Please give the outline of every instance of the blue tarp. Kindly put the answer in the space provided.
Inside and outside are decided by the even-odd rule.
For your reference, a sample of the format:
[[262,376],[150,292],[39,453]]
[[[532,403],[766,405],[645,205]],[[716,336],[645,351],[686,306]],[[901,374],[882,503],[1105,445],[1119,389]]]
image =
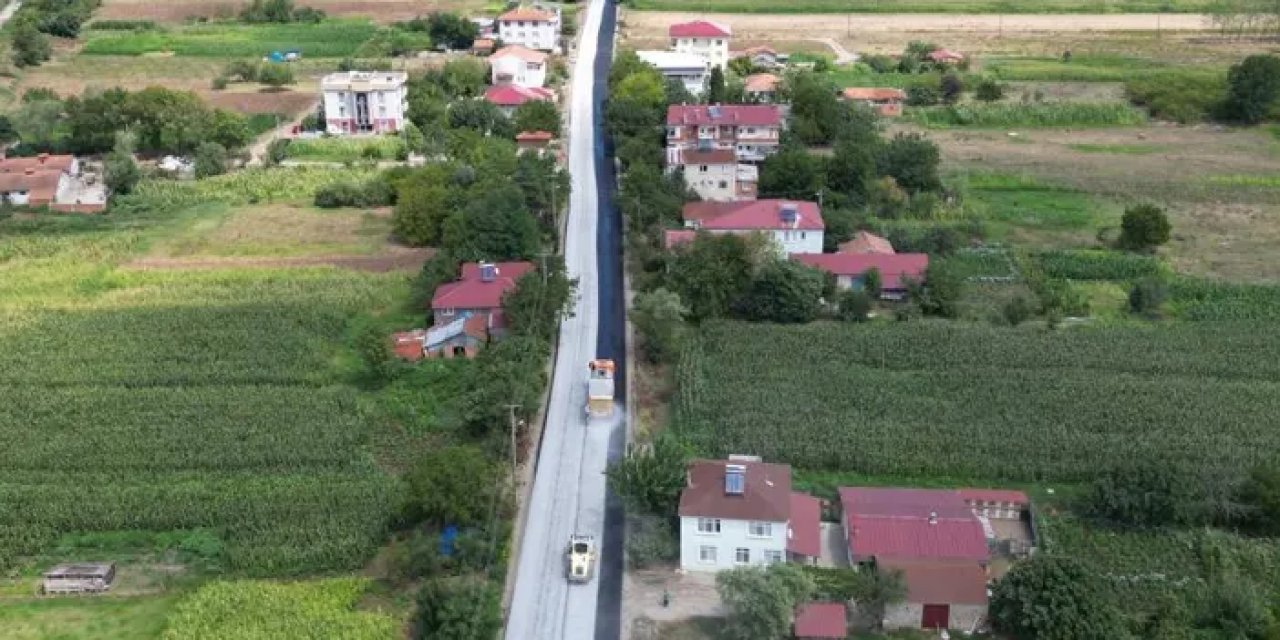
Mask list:
[[458,530],[456,526],[450,525],[445,527],[441,533],[439,545],[439,552],[441,556],[450,557],[453,555],[455,542],[458,535]]

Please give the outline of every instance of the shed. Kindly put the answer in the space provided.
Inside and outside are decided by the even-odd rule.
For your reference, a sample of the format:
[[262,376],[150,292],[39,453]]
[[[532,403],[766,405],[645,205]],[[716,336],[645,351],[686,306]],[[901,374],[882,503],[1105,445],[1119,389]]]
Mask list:
[[76,563],[56,565],[42,575],[41,594],[91,593],[106,592],[114,580],[116,569],[115,563]]
[[847,634],[847,616],[845,604],[837,603],[808,603],[797,608],[794,625],[794,635],[797,640],[813,640],[844,639]]

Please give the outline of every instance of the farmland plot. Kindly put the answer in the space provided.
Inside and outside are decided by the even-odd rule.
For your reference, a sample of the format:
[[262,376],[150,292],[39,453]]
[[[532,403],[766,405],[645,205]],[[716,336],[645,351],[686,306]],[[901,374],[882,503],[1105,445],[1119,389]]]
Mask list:
[[1054,332],[923,322],[855,326],[821,323],[797,327],[717,322],[705,325],[679,367],[675,427],[703,455],[752,454],[814,470],[844,470],[877,475],[938,476],[1021,481],[1074,481],[1092,478],[1100,468],[1137,458],[1159,460],[1182,469],[1243,468],[1280,456],[1280,435],[1274,418],[1280,406],[1280,345],[1266,325],[1209,323],[1162,327],[1084,328]]

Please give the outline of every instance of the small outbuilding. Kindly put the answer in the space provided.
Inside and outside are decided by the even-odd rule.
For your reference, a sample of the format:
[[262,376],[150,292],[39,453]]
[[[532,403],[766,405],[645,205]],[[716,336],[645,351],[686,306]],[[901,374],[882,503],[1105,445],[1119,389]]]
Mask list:
[[116,570],[116,563],[76,563],[56,565],[42,575],[41,594],[63,594],[98,593],[107,591],[114,581]]
[[798,640],[823,640],[844,639],[847,635],[847,616],[846,605],[839,603],[808,603],[797,608],[794,624],[794,637]]

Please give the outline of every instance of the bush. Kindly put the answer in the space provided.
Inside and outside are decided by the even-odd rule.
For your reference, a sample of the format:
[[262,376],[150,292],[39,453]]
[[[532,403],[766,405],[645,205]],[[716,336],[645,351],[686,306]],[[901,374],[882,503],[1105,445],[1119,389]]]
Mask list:
[[1158,317],[1162,306],[1168,295],[1168,287],[1163,281],[1155,278],[1145,278],[1134,285],[1128,296],[1128,302],[1129,310],[1133,313],[1153,317]]
[[12,58],[14,65],[20,68],[37,66],[51,57],[52,49],[48,37],[35,28],[29,21],[23,21],[14,29],[12,37]]
[[907,87],[907,99],[906,104],[910,106],[928,106],[937,105],[941,101],[942,95],[939,87],[931,84],[917,84]]
[[1140,528],[1173,525],[1190,525],[1200,521],[1199,509],[1201,497],[1192,490],[1199,485],[1164,464],[1135,462],[1109,471],[1096,480],[1080,505],[1083,512],[1094,518],[1118,525]]
[[263,84],[276,88],[295,83],[294,73],[290,67],[283,63],[273,63],[264,65],[257,74],[257,80]]
[[1113,640],[1124,637],[1121,618],[1114,604],[1103,594],[1107,592],[1102,580],[1076,559],[1038,553],[1029,560],[1017,564],[995,587],[990,606],[990,615],[994,628],[1010,637],[1043,640]]
[[838,316],[840,320],[856,322],[864,322],[868,319],[872,306],[872,298],[867,292],[859,290],[847,290],[840,294],[838,301]]
[[1117,242],[1121,248],[1137,251],[1147,251],[1168,242],[1171,232],[1171,226],[1163,209],[1151,204],[1142,204],[1126,208],[1122,218],[1120,236]]
[[975,90],[975,98],[984,102],[993,102],[1001,100],[1004,95],[1004,86],[996,80],[991,78],[985,78],[979,82]]
[[385,179],[376,178],[364,183],[356,183],[347,181],[334,183],[321,187],[315,191],[314,204],[322,208],[355,207],[374,207],[389,206],[394,204],[395,194],[394,189]]
[[116,31],[138,31],[153,30],[157,29],[157,24],[151,20],[97,20],[85,26],[86,29],[93,30]]
[[953,73],[949,73],[942,77],[940,84],[941,95],[944,102],[948,104],[953,104],[959,100],[964,90],[964,85],[960,77]]
[[1272,55],[1253,55],[1246,58],[1240,63],[1232,66],[1228,75],[1229,86],[1226,100],[1223,106],[1224,114],[1227,118],[1250,124],[1255,124],[1269,117],[1280,99],[1280,58]]
[[214,78],[211,83],[211,88],[216,91],[220,91],[226,89],[228,85],[228,80],[226,76],[221,76],[221,75]]
[[1147,108],[1152,117],[1184,123],[1198,122],[1212,115],[1225,98],[1227,90],[1226,76],[1219,72],[1186,71],[1175,74],[1156,74],[1127,81],[1125,85],[1126,96],[1133,104]]
[[897,66],[893,58],[887,55],[875,54],[862,56],[861,61],[869,67],[872,71],[882,74],[895,72]]
[[630,519],[626,541],[627,561],[630,569],[645,569],[660,565],[667,565],[678,561],[680,553],[679,537],[669,518],[650,515],[643,515]]
[[205,142],[196,149],[194,164],[194,173],[196,178],[205,178],[220,175],[227,171],[227,149],[216,142]]
[[1034,316],[1035,310],[1033,303],[1025,296],[1018,294],[1007,302],[1002,309],[1002,314],[1005,321],[1011,326],[1017,326]]
[[431,639],[468,640],[492,640],[502,628],[501,597],[500,589],[489,583],[469,578],[435,578],[422,585],[417,597],[417,622],[416,637],[423,640]]
[[265,165],[272,166],[278,165],[288,157],[288,150],[291,140],[287,138],[277,138],[269,143],[266,149],[264,159]]

